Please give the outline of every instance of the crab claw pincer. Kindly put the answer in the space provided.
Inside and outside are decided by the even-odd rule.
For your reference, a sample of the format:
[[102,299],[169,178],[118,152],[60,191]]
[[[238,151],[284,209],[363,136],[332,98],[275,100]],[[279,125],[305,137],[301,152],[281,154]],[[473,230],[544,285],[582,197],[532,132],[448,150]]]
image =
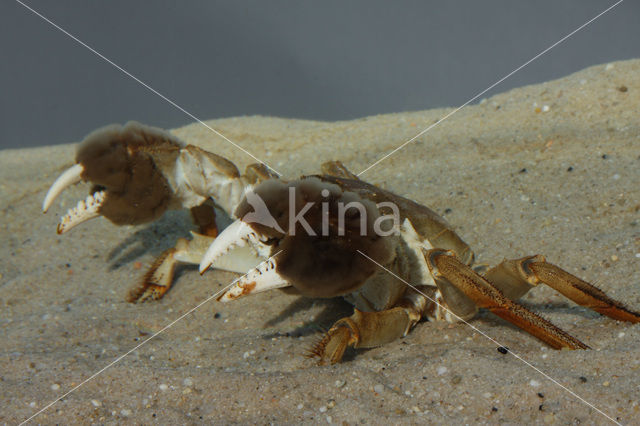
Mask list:
[[169,207],[173,197],[173,192],[166,176],[184,144],[166,132],[134,122],[130,122],[125,125],[110,125],[97,130],[88,135],[80,145],[76,155],[76,163],[58,177],[48,191],[43,202],[43,212],[47,212],[53,204],[56,198],[67,188],[81,181],[87,181],[93,184],[90,195],[68,211],[61,219],[57,228],[59,234],[66,232],[81,223],[102,215],[117,225],[128,224],[132,225],[148,222],[156,219]]

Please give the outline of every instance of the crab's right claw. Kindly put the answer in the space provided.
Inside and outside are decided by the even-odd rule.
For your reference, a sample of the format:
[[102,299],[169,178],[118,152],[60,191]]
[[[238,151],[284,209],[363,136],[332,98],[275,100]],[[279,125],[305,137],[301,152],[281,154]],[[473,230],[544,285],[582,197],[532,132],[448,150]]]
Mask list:
[[93,184],[90,195],[68,211],[61,219],[57,229],[58,233],[64,233],[79,224],[95,217],[104,216],[115,224],[138,224],[155,220],[169,207],[173,194],[168,178],[173,170],[177,158],[184,144],[176,138],[163,130],[146,126],[130,121],[125,126],[115,125],[106,126],[93,132],[87,136],[78,149],[75,164],[60,175],[46,194],[43,204],[43,212],[48,211],[58,196],[67,188],[81,181],[87,181]]

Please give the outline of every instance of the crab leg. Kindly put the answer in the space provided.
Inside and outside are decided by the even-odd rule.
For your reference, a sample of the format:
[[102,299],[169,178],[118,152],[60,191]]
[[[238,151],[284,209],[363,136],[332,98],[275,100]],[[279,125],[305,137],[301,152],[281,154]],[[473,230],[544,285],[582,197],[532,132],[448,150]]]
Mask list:
[[64,189],[82,180],[81,175],[85,168],[80,164],[75,164],[60,175],[52,185],[48,191],[43,202],[43,208],[42,206],[43,213],[46,213],[54,201]]
[[338,320],[316,345],[309,352],[309,357],[319,357],[319,363],[324,364],[328,362],[334,364],[341,361],[347,347],[362,348],[371,348],[383,345],[405,336],[420,319],[424,311],[430,306],[424,296],[411,290],[399,301],[398,305],[386,310],[371,312],[367,312],[355,309],[353,315]]
[[[137,303],[162,298],[172,285],[176,267],[180,264],[199,264],[204,254],[213,241],[215,237],[192,232],[192,239],[179,238],[174,247],[167,250],[158,257],[143,277],[140,283],[130,290],[128,302]],[[258,265],[261,259],[247,246],[237,248],[217,258],[212,266],[216,269],[225,270],[242,274]]]
[[428,266],[438,285],[443,282],[453,285],[476,303],[479,307],[488,309],[493,313],[519,327],[548,344],[555,349],[589,349],[586,345],[546,320],[517,303],[509,299],[497,288],[486,279],[456,258],[452,251],[446,251],[437,249],[423,251]]
[[503,291],[508,298],[519,298],[530,289],[541,282],[553,288],[568,298],[581,305],[617,320],[636,323],[640,322],[640,314],[629,309],[620,302],[610,298],[601,290],[565,271],[557,266],[547,262],[543,256],[537,255],[514,260],[506,260],[487,272],[485,277]]

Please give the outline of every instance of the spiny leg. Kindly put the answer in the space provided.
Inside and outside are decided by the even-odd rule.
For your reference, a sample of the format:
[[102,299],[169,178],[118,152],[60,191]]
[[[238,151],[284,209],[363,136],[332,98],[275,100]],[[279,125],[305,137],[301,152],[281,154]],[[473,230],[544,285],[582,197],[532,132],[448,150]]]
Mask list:
[[567,348],[572,349],[588,349],[586,345],[546,320],[517,303],[509,299],[495,286],[468,266],[458,260],[452,252],[438,249],[434,249],[423,252],[430,270],[438,285],[443,282],[454,286],[475,302],[479,307],[488,309],[493,313],[519,327],[548,344],[555,349]]
[[538,255],[512,260],[506,260],[490,270],[485,274],[485,278],[504,292],[506,296],[515,299],[524,295],[527,291],[540,283],[546,284],[578,304],[586,307],[617,320],[636,323],[640,321],[640,314],[629,309],[620,302],[610,298],[601,290],[562,269],[557,266],[547,262],[543,256]]
[[209,245],[218,234],[213,203],[207,200],[202,204],[190,209],[193,220],[198,227],[199,233],[194,235],[194,240],[179,239],[174,247],[164,251],[153,263],[142,278],[141,282],[130,290],[127,300],[132,303],[143,302],[147,300],[157,300],[163,297],[170,288],[173,282],[176,267],[180,262],[197,264]]
[[309,357],[318,357],[320,365],[328,363],[333,364],[341,361],[345,351],[348,346],[355,348],[370,348],[383,345],[406,335],[410,330],[420,319],[428,303],[426,298],[412,290],[408,290],[407,295],[393,308],[375,312],[366,312],[355,309],[353,315],[340,319],[325,333],[323,337],[309,352]]

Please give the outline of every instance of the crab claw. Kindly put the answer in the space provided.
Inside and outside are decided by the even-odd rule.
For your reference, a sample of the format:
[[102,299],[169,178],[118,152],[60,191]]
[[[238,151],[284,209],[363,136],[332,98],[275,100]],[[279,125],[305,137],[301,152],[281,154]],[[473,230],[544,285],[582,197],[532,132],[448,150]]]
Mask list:
[[260,241],[254,230],[246,223],[241,220],[236,220],[221,233],[217,237],[207,250],[200,263],[199,268],[200,274],[203,274],[206,270],[210,268],[212,264],[222,256],[235,248],[242,247],[249,244],[253,247],[259,247],[264,244]]
[[128,224],[133,225],[148,222],[156,219],[174,203],[175,194],[171,184],[176,161],[184,144],[170,134],[162,130],[134,122],[130,122],[125,125],[112,125],[101,128],[89,134],[79,146],[76,155],[76,164],[68,169],[59,176],[48,191],[43,202],[43,211],[47,212],[59,195],[67,188],[81,181],[90,182],[93,186],[89,197],[67,212],[58,225],[58,234],[67,231],[78,224],[101,215],[118,225]]
[[43,202],[43,213],[46,213],[57,197],[61,194],[63,190],[72,185],[78,183],[82,180],[81,176],[85,168],[80,164],[75,164],[60,175],[52,185],[47,193]]
[[276,271],[276,264],[274,259],[269,259],[261,264],[244,276],[240,278],[237,282],[222,294],[217,300],[224,302],[232,301],[240,297],[277,288],[287,287],[291,285]]
[[63,234],[79,224],[94,218],[100,216],[100,210],[105,198],[105,191],[98,191],[91,195],[90,195],[84,200],[79,201],[76,207],[69,209],[66,215],[62,217],[57,226],[57,234]]

